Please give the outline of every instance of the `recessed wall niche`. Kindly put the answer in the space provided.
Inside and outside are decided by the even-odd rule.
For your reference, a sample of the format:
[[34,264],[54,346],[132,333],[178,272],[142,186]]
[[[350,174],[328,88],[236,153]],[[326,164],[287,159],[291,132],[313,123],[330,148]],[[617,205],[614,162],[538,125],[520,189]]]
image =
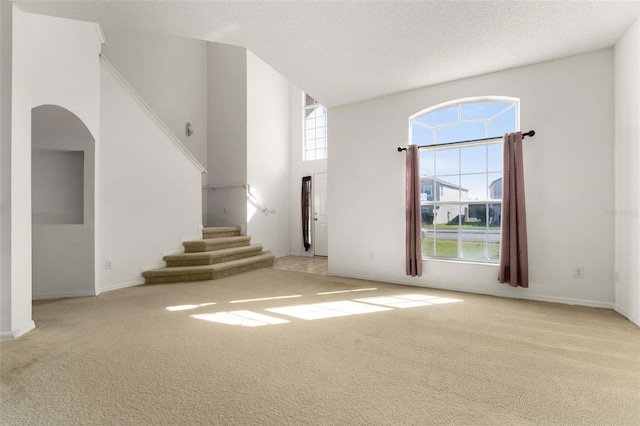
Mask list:
[[32,212],[34,224],[84,224],[84,151],[73,151],[38,149],[33,149],[32,154]]

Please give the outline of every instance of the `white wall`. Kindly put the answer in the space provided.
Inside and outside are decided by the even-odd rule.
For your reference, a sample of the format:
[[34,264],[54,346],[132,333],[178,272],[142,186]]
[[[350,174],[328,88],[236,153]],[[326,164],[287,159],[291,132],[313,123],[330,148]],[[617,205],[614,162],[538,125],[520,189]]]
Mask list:
[[640,327],[640,173],[638,169],[640,162],[640,20],[637,20],[616,45],[614,52],[615,120],[615,209],[611,210],[615,218],[615,269],[619,275],[615,295],[615,309]]
[[0,297],[0,340],[13,338],[11,318],[11,256],[11,143],[11,123],[12,81],[12,2],[0,2]]
[[41,299],[95,295],[95,141],[90,132],[76,116],[66,109],[51,105],[43,105],[32,110],[32,249],[33,299]]
[[[307,176],[312,176],[316,173],[322,173],[327,172],[327,159],[308,161],[303,161],[304,127],[304,95],[303,91],[291,83],[289,89],[289,131],[290,145],[289,149],[290,173],[290,227],[289,231],[290,239],[290,255],[313,255],[313,247],[305,253],[302,238],[301,195],[302,177]],[[333,146],[329,139],[329,156]]]
[[[163,254],[182,251],[182,239],[194,239],[200,237],[201,215],[201,177],[199,171],[103,66],[101,76],[101,145],[98,163],[101,182],[98,195],[101,212],[100,235],[100,279],[102,291],[125,287],[142,283],[141,268],[164,267]],[[111,269],[106,269],[106,261],[111,261]]]
[[93,135],[97,135],[99,126],[99,63],[100,41],[94,24],[23,13],[18,7],[13,5],[13,51],[11,173],[11,295],[2,294],[2,305],[11,305],[11,329],[2,329],[4,338],[8,332],[15,338],[34,327],[31,317],[32,282],[31,259],[32,249],[31,202],[31,111],[33,107],[48,104],[63,106],[81,119]]
[[[252,243],[261,243],[267,249],[272,251],[277,257],[289,255],[289,209],[290,205],[289,180],[290,171],[289,164],[289,82],[281,75],[251,52],[247,52],[247,181],[250,185],[251,194],[262,204],[255,205],[249,204],[247,208],[247,234],[252,236]],[[263,212],[262,206],[267,208],[269,212]]]
[[[410,91],[368,101],[330,109],[328,113],[331,150],[328,162],[330,223],[329,255],[329,274],[367,278],[392,282],[500,295],[608,307],[613,307],[613,218],[605,216],[605,209],[613,205],[613,50],[605,50]],[[406,145],[408,140],[408,117],[423,109],[446,101],[482,95],[501,95],[521,98],[521,130],[536,129],[536,137],[525,140],[524,150],[529,244],[530,285],[527,290],[497,283],[498,266],[442,261],[424,261],[423,278],[410,278],[405,275],[404,173],[405,155],[396,151],[397,146]],[[573,279],[573,266],[584,266],[584,279]]]
[[[208,43],[208,168],[207,185],[218,189],[207,191],[207,211],[205,223],[211,226],[238,225],[242,227],[242,232],[252,236],[252,243],[260,243],[277,256],[288,255],[290,251],[289,236],[290,222],[289,218],[290,206],[289,181],[290,177],[289,154],[289,82],[272,68],[252,53],[243,48],[215,43]],[[260,201],[253,204],[247,200],[246,189],[238,184],[249,184],[251,193]],[[270,211],[263,212],[259,202]]]
[[[207,42],[199,40],[177,37],[154,33],[126,29],[119,26],[102,25],[107,43],[101,51],[165,124],[200,163],[204,165],[207,160]],[[186,121],[192,124],[194,133],[190,136],[186,136],[184,129]]]
[[[207,185],[212,186],[247,184],[247,52],[244,48],[216,43],[208,43],[208,138]],[[207,191],[207,215],[202,223],[212,226],[228,225],[241,226],[246,233],[247,212],[246,191],[242,186]]]

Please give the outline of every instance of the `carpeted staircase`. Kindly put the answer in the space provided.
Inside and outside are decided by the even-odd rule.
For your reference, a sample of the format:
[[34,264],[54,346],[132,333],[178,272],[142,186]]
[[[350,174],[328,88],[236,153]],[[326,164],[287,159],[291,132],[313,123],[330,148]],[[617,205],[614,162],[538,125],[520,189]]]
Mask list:
[[250,236],[240,236],[240,227],[204,227],[203,232],[203,239],[183,242],[185,253],[165,256],[164,260],[167,266],[163,268],[146,271],[142,273],[146,284],[212,280],[260,268],[273,266],[274,256],[270,251],[264,252],[262,245],[250,245]]

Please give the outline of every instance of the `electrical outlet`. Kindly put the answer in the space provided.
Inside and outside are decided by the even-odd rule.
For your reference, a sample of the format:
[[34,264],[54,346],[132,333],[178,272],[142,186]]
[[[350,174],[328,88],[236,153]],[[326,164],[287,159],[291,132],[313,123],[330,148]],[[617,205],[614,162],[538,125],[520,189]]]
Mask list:
[[619,273],[618,271],[614,271],[614,283],[619,283],[619,279],[620,279]]
[[374,255],[371,251],[369,254],[369,260],[373,260],[374,259]]
[[583,278],[584,276],[584,272],[583,267],[574,267],[573,269],[574,273],[573,274],[574,278]]
[[112,261],[110,260],[106,260],[105,265],[105,269],[112,269]]

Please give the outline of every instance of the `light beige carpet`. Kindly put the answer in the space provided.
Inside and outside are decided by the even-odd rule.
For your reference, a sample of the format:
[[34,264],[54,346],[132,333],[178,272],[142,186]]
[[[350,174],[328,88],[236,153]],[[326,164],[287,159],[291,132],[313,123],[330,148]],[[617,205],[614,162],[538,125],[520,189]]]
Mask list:
[[[34,303],[35,330],[16,342],[1,343],[1,425],[429,425],[433,424],[486,425],[607,425],[640,424],[640,329],[612,311],[407,287],[270,269],[265,269],[209,282],[141,286],[103,294],[94,298],[71,299]],[[299,297],[232,303],[239,300],[295,295]]]

